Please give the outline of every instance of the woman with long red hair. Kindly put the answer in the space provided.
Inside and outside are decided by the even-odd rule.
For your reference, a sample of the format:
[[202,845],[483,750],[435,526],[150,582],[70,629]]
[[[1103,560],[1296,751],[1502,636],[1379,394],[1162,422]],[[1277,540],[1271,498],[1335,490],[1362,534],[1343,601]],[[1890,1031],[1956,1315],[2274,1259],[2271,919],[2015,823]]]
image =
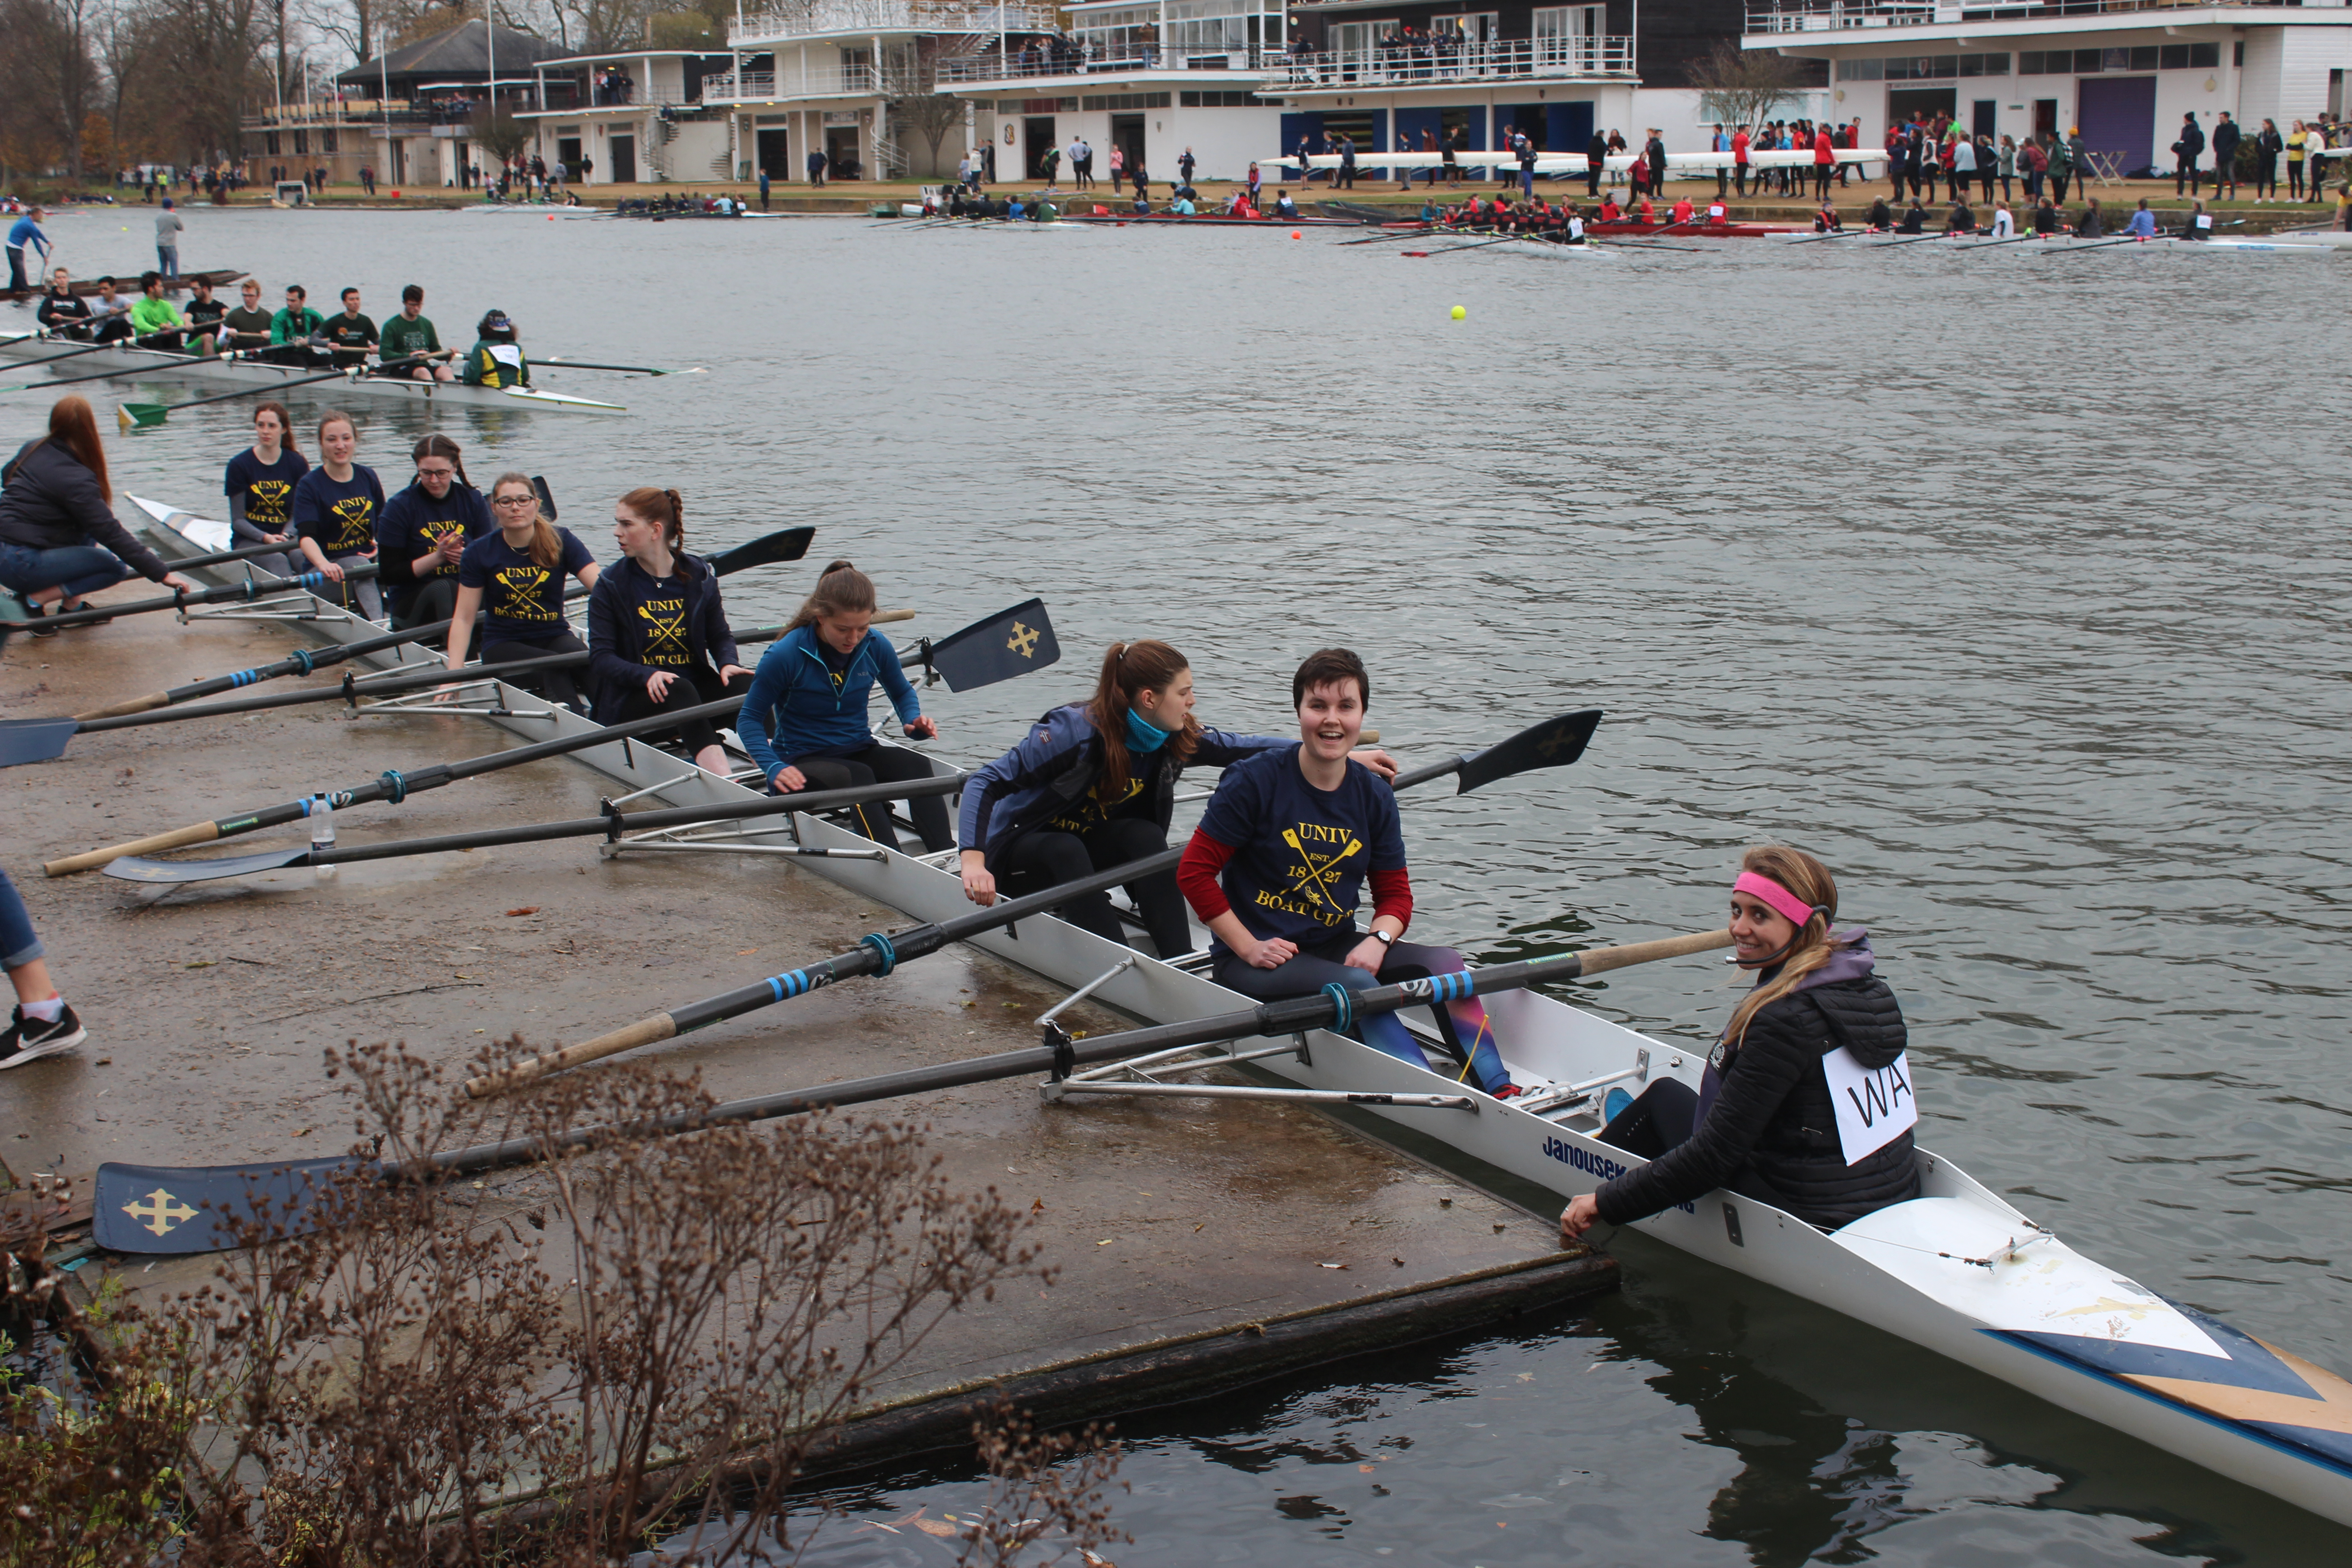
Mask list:
[[58,602],[61,611],[79,608],[84,596],[138,574],[174,590],[194,591],[197,585],[174,572],[121,526],[111,510],[112,494],[102,444],[91,405],[80,396],[67,395],[53,405],[47,436],[27,442],[0,470],[0,584],[15,592],[29,615],[38,616],[40,606]]

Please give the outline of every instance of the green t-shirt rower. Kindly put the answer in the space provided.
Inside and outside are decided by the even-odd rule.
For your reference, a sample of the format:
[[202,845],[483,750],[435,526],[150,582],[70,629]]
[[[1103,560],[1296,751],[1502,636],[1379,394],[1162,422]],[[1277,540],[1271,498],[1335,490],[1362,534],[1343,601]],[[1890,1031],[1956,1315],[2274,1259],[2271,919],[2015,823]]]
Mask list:
[[404,288],[402,313],[388,320],[380,330],[381,362],[389,362],[424,353],[432,356],[431,362],[383,370],[379,373],[404,378],[450,380],[454,374],[433,322],[420,312],[425,294],[420,287],[413,284]]

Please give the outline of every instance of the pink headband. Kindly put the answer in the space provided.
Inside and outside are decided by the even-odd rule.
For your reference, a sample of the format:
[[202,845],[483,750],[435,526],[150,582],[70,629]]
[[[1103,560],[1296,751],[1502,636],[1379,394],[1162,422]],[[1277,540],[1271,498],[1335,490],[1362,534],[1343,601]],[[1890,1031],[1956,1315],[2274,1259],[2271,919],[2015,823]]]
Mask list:
[[1801,929],[1813,915],[1815,910],[1779,883],[1759,873],[1744,870],[1735,881],[1734,890],[1753,895]]

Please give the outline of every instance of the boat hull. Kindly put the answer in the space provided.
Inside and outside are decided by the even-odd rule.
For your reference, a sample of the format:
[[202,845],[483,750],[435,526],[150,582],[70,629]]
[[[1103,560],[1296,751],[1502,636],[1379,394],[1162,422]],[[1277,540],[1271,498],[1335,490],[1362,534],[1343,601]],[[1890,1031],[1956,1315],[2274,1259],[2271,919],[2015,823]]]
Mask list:
[[[571,413],[625,414],[625,406],[602,400],[530,389],[507,389],[362,375],[331,382],[312,381],[293,390],[341,398],[349,395],[415,404],[506,408],[528,407]],[[268,389],[320,374],[316,368],[274,365],[242,360],[208,359],[137,347],[120,347],[77,355],[71,362],[76,374],[108,371],[124,379],[175,379]],[[0,334],[0,355],[37,363],[63,357],[89,345],[23,333]]]

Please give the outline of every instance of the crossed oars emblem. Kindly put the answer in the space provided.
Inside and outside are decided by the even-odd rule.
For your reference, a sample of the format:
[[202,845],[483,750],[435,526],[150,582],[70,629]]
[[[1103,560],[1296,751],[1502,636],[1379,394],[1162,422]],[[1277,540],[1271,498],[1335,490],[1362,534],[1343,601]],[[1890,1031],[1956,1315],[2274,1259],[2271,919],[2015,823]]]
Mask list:
[[687,652],[690,647],[684,626],[685,613],[682,609],[676,616],[662,616],[641,604],[640,614],[650,623],[648,652]]
[[1330,885],[1341,876],[1340,863],[1353,855],[1360,846],[1360,840],[1352,839],[1342,848],[1318,862],[1315,856],[1304,848],[1294,829],[1285,829],[1281,837],[1308,868],[1305,875],[1294,881],[1286,891],[1296,893],[1308,890],[1308,884],[1313,883],[1312,893],[1318,900],[1337,906],[1329,894]]
[[197,1217],[198,1211],[160,1186],[143,1199],[123,1206],[123,1211],[160,1237],[185,1221]]
[[1039,637],[1039,632],[1016,620],[1013,625],[1013,634],[1008,639],[1006,646],[1009,650],[1016,652],[1026,659],[1034,658],[1035,646]]
[[1550,759],[1575,743],[1575,737],[1570,733],[1570,726],[1561,724],[1556,726],[1540,741],[1536,743],[1536,749],[1539,754],[1547,759]]

